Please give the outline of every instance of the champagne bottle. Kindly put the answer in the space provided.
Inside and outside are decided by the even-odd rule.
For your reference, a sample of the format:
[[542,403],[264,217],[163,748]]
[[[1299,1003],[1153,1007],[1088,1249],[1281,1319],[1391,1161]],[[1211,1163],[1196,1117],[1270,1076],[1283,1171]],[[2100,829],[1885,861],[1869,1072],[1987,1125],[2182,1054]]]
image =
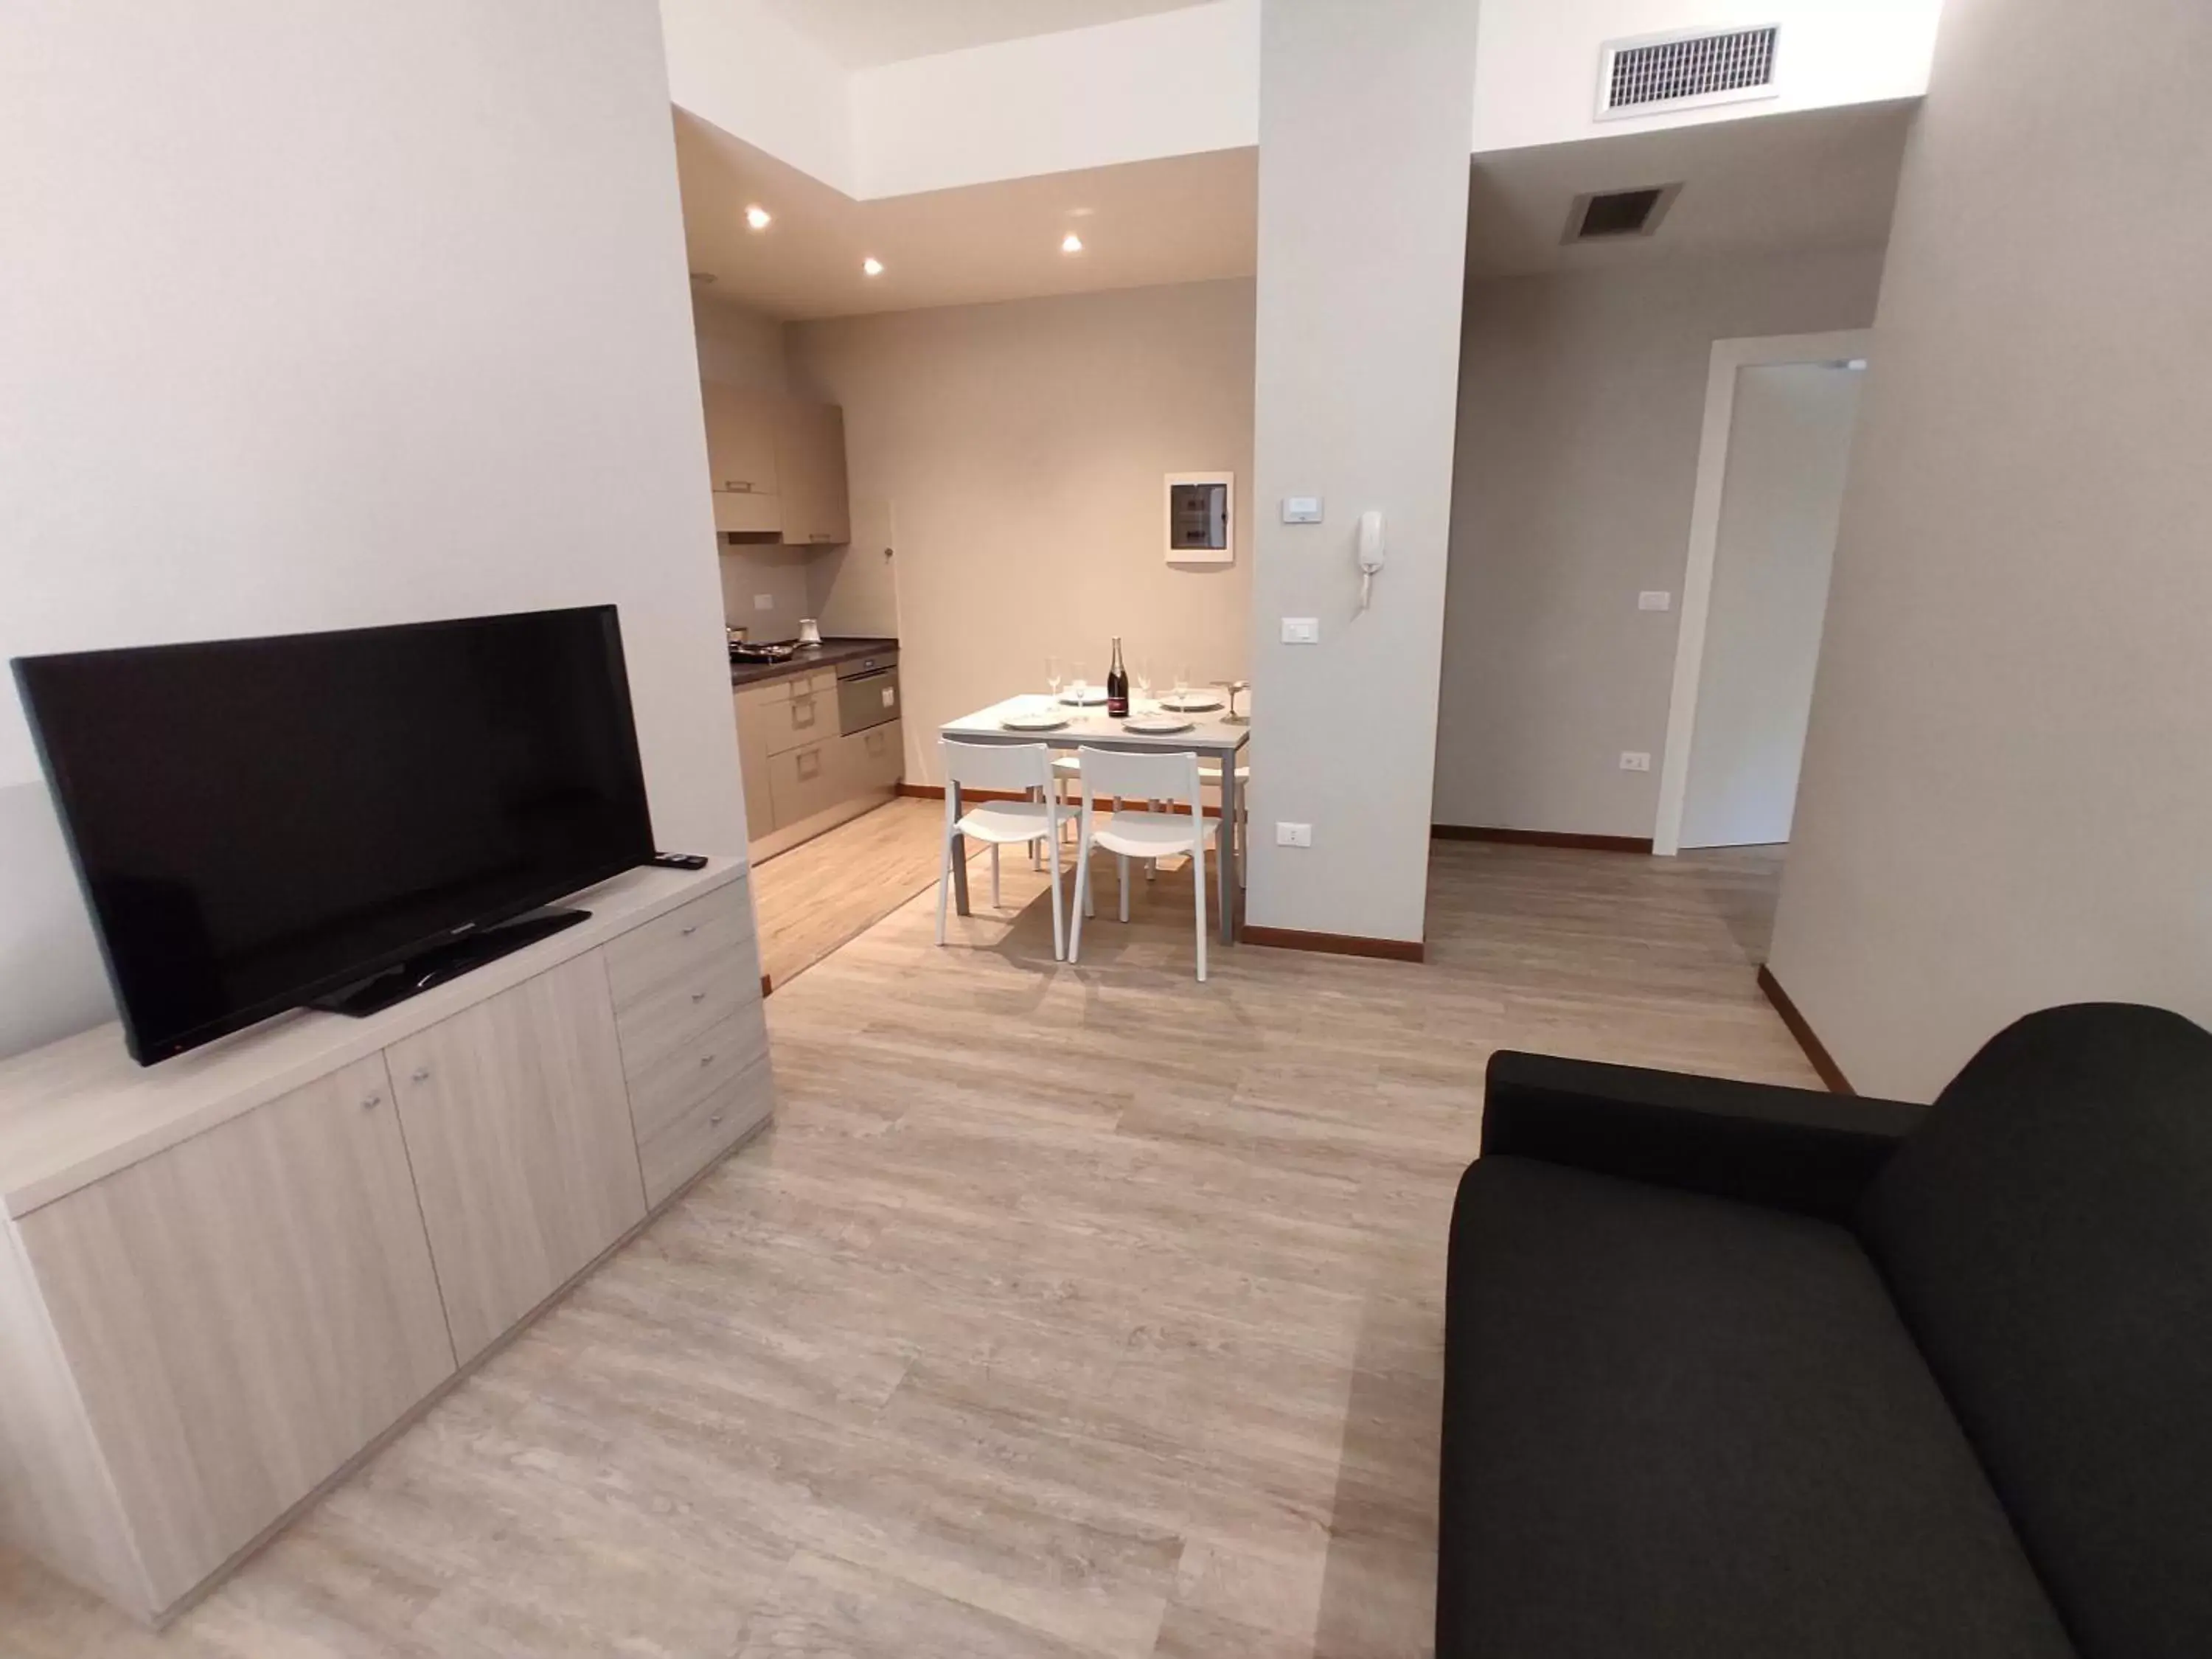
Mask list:
[[1129,679],[1123,660],[1121,638],[1113,638],[1111,660],[1107,683],[1107,713],[1111,719],[1127,719],[1130,713]]

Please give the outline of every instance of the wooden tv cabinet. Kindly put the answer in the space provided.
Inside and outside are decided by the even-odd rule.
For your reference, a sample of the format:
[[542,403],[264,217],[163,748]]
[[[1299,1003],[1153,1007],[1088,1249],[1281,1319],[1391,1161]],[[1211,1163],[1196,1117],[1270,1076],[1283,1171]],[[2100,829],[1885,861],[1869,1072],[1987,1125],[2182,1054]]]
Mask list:
[[576,896],[590,920],[365,1019],[297,1011],[147,1070],[131,1063],[112,1024],[0,1065],[0,1538],[142,1618],[159,1623],[187,1604],[769,1117],[773,1098],[750,894],[743,860],[719,859],[697,873],[638,869]]

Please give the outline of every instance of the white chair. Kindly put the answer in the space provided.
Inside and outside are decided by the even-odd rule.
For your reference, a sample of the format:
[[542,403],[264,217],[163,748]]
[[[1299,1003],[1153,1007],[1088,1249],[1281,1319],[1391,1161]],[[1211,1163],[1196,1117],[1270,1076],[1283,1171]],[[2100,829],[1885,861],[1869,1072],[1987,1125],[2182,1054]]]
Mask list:
[[[1094,846],[1116,854],[1119,919],[1127,923],[1129,915],[1129,860],[1190,854],[1194,908],[1197,979],[1207,979],[1205,848],[1216,827],[1203,813],[1196,755],[1189,752],[1136,753],[1086,748],[1079,749],[1082,799],[1075,892],[1068,961],[1077,961],[1084,920],[1091,907],[1090,868]],[[1114,799],[1187,805],[1188,814],[1172,811],[1116,811],[1102,825],[1097,821],[1096,806],[1102,795]]]
[[[1249,823],[1249,790],[1250,769],[1249,764],[1238,764],[1234,775],[1238,785],[1238,821],[1231,829],[1237,860],[1237,876],[1240,888],[1248,884],[1250,861]],[[1218,759],[1208,757],[1200,758],[1200,782],[1218,787],[1222,780],[1222,763]]]
[[[948,789],[937,919],[937,944],[945,945],[948,892],[954,878],[955,838],[964,836],[987,842],[991,848],[991,899],[994,908],[1000,904],[1000,847],[1006,844],[1043,843],[1052,848],[1052,914],[1055,960],[1066,959],[1066,938],[1061,899],[1060,843],[1060,805],[1054,792],[1049,751],[1042,744],[1009,745],[957,743],[940,738],[940,755]],[[1040,799],[981,802],[968,807],[955,821],[952,785],[966,788],[1040,792]]]

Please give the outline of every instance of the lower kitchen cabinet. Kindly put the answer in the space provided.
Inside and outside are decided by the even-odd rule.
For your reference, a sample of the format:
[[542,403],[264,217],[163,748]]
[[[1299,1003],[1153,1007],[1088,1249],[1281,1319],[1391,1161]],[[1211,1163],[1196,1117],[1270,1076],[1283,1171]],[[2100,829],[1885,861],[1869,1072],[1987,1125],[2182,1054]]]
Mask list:
[[776,826],[782,829],[834,806],[844,795],[837,759],[839,739],[833,737],[824,741],[805,744],[771,757],[769,763],[772,797]]
[[67,1366],[79,1378],[83,1412],[129,1536],[121,1547],[114,1518],[86,1529],[111,1538],[110,1560],[135,1564],[143,1578],[101,1586],[141,1614],[167,1607],[207,1577],[451,1375],[457,1367],[383,1060],[373,1054],[36,1210],[15,1224]]
[[641,1220],[646,1207],[606,969],[598,951],[572,960],[395,1044],[386,1051],[457,1356],[465,1364]]

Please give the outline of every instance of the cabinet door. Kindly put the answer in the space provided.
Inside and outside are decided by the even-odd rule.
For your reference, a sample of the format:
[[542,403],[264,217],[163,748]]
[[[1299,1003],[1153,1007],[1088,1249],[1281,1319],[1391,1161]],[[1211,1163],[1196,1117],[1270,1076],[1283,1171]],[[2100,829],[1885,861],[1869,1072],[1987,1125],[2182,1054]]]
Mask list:
[[842,412],[836,405],[786,404],[777,428],[777,464],[782,484],[782,540],[787,544],[820,544],[845,543],[851,538]]
[[132,1530],[158,1611],[174,1603],[453,1374],[455,1362],[382,1058],[374,1055],[40,1209],[19,1227]]
[[644,1214],[642,1188],[605,964],[598,951],[572,960],[386,1050],[456,1352],[464,1364],[593,1260]]
[[740,691],[736,696],[738,746],[749,840],[757,840],[771,832],[775,827],[766,729],[760,716],[749,711],[747,694]]
[[807,744],[773,756],[770,761],[771,787],[777,828],[787,828],[830,807],[841,799],[836,746],[842,740],[833,738],[823,742]]
[[702,389],[710,471],[714,491],[773,496],[780,493],[776,435],[780,417],[780,401],[726,386],[704,382]]

